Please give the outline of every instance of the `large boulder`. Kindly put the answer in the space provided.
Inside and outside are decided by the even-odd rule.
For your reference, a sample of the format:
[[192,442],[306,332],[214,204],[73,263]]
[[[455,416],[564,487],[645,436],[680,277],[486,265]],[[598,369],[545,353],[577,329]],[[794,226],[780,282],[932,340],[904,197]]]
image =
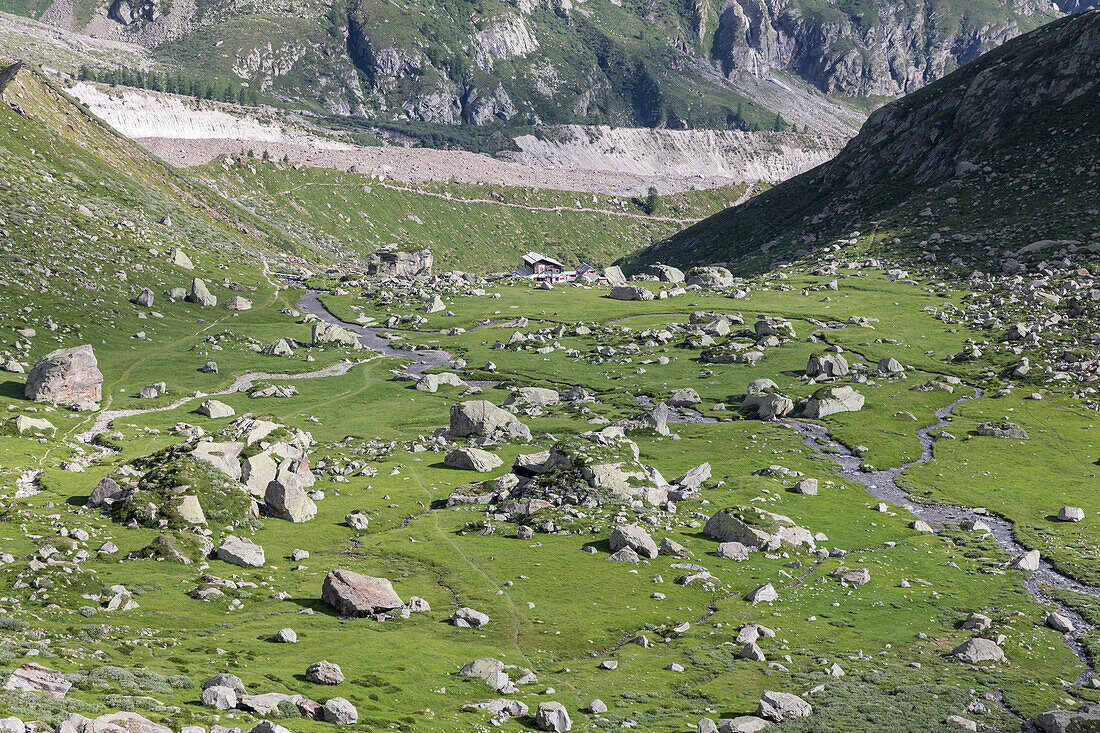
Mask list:
[[231,535],[224,538],[217,549],[217,557],[225,562],[242,567],[262,567],[266,561],[263,548],[248,539]]
[[312,663],[308,666],[305,675],[307,680],[315,684],[338,685],[346,680],[339,665],[335,663],[324,660]]
[[450,620],[455,627],[462,628],[480,628],[486,625],[490,622],[490,617],[484,613],[468,607],[459,607],[453,614]]
[[808,717],[812,715],[812,706],[796,694],[765,690],[761,696],[756,713],[758,717],[777,722],[782,722],[791,718]]
[[29,373],[24,389],[25,397],[38,402],[76,406],[99,402],[102,395],[103,376],[99,369],[92,345],[82,345],[76,347],[55,350],[38,361]]
[[846,359],[839,354],[812,355],[808,361],[805,372],[807,376],[815,378],[825,377],[830,378],[845,376],[850,373],[850,368]]
[[708,520],[703,529],[704,533],[723,542],[738,542],[748,547],[759,547],[771,549],[777,549],[782,546],[791,547],[805,546],[814,550],[815,543],[811,532],[807,529],[796,525],[794,521],[783,515],[775,514],[753,506],[737,506],[718,511]]
[[404,277],[408,278],[430,275],[433,264],[433,256],[430,250],[426,249],[417,251],[377,250],[368,257],[367,266],[368,277]]
[[1085,710],[1075,711],[1054,710],[1042,713],[1036,719],[1036,724],[1042,733],[1097,733],[1100,729],[1100,708],[1093,706]]
[[275,479],[279,463],[270,452],[265,451],[245,458],[239,461],[240,469],[240,481],[252,495],[261,498],[265,496],[268,485]]
[[489,472],[503,464],[502,459],[496,455],[484,450],[468,447],[460,447],[448,453],[444,459],[444,465],[451,467],[466,470],[481,472]]
[[450,372],[435,374],[425,374],[416,383],[415,388],[419,391],[434,393],[443,385],[447,385],[455,387],[464,388],[468,386],[458,375]]
[[614,286],[612,287],[626,284],[627,280],[622,270],[619,266],[610,266],[604,269],[603,274],[609,285]]
[[171,247],[168,251],[169,263],[187,270],[193,270],[194,266],[191,260],[183,250],[177,247]]
[[807,403],[803,414],[810,418],[821,418],[837,413],[861,410],[865,402],[864,396],[849,386],[824,387],[813,394]]
[[709,462],[705,462],[694,467],[672,481],[672,483],[686,490],[693,490],[698,489],[704,485],[712,477],[712,470]]
[[235,410],[230,406],[218,400],[210,399],[202,402],[196,410],[200,414],[215,419],[221,419],[235,416]]
[[511,413],[484,400],[473,400],[459,403],[451,407],[450,415],[450,433],[452,437],[476,436],[484,438],[486,442],[495,442],[514,438],[530,440],[531,436],[529,428],[518,420]]
[[613,423],[613,427],[618,427],[627,432],[652,430],[662,435],[670,435],[667,422],[671,414],[671,409],[668,404],[663,402],[637,416],[625,418]]
[[328,700],[324,705],[323,712],[324,722],[337,725],[348,725],[355,724],[358,719],[358,715],[356,707],[349,701],[344,698],[339,697],[335,697]]
[[273,516],[293,522],[304,522],[313,519],[317,512],[317,506],[291,472],[278,471],[277,478],[268,483],[264,495],[264,503],[268,512]]
[[691,407],[701,403],[701,399],[695,389],[688,387],[684,388],[679,388],[673,391],[667,402],[670,406],[677,407]]
[[794,410],[794,403],[790,398],[778,393],[774,392],[765,394],[748,394],[742,402],[742,408],[750,411],[755,409],[757,418],[765,420],[771,420],[787,416]]
[[521,387],[509,395],[504,403],[504,407],[521,406],[531,406],[544,407],[558,404],[561,400],[558,392],[552,389],[533,387]]
[[272,342],[263,347],[260,352],[262,355],[273,356],[292,356],[294,353],[294,347],[295,343],[291,338],[283,337]]
[[217,305],[217,297],[211,294],[204,280],[194,277],[190,293],[186,296],[185,300],[202,306],[212,307]]
[[698,285],[705,288],[719,288],[732,287],[736,282],[731,272],[725,267],[697,267],[690,270],[685,279],[685,283],[689,285]]
[[62,672],[48,668],[33,662],[22,664],[12,672],[3,686],[4,690],[27,692],[42,694],[50,697],[61,698],[65,696],[72,686]]
[[368,576],[342,569],[338,569],[329,573],[324,580],[322,590],[322,600],[343,616],[369,616],[403,607],[404,603],[394,590],[390,580]]
[[356,334],[338,325],[318,321],[313,324],[312,331],[312,342],[314,346],[322,346],[328,344],[334,344],[359,349],[361,344]]
[[617,525],[612,531],[610,538],[610,547],[613,552],[626,547],[630,547],[639,555],[650,559],[658,557],[658,546],[645,529],[637,525]]
[[29,434],[36,435],[55,434],[57,429],[50,421],[44,418],[34,418],[24,415],[18,415],[14,420],[16,432],[20,435]]
[[506,694],[515,692],[515,687],[504,668],[503,662],[493,658],[480,658],[469,662],[462,667],[458,674],[462,677],[479,679],[496,691]]
[[654,293],[646,287],[639,285],[624,285],[613,286],[608,297],[612,299],[627,301],[646,301],[655,299]]
[[878,372],[886,374],[900,374],[905,371],[904,366],[896,359],[892,357],[885,357],[878,362]]
[[985,662],[1005,662],[1005,656],[1003,651],[993,640],[977,637],[965,642],[952,650],[950,655],[961,661],[973,664],[977,664]]
[[683,283],[685,279],[684,273],[679,269],[672,266],[659,264],[655,264],[644,267],[644,272],[649,275],[656,277],[658,281],[669,283]]
[[204,689],[201,694],[200,700],[203,705],[218,710],[232,710],[237,707],[238,701],[236,692],[231,688],[224,686],[211,686]]
[[534,724],[536,729],[543,731],[549,731],[560,733],[571,730],[572,723],[564,704],[553,701],[540,702],[537,708]]

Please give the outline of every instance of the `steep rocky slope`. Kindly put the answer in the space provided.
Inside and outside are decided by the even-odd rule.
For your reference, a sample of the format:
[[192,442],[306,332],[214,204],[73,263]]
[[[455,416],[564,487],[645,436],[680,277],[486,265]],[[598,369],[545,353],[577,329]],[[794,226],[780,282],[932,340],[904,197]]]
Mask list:
[[717,215],[637,255],[633,262],[662,261],[684,264],[730,261],[740,270],[762,270],[805,253],[859,238],[851,232],[872,233],[870,248],[945,263],[981,262],[1011,269],[1024,257],[1048,258],[1062,249],[1100,249],[1100,199],[1096,195],[1100,166],[1100,11],[1091,11],[1047,25],[1010,42],[951,75],[872,114],[860,132],[835,159],[748,202]]
[[[850,117],[824,97],[895,95],[915,90],[1017,34],[1090,4],[1095,0],[1026,0],[1008,5],[990,0],[880,0],[876,3],[798,0],[576,0],[479,0],[323,0],[317,3],[283,0],[258,4],[232,0],[51,0],[0,0],[0,8],[92,35],[142,44],[162,61],[194,73],[259,88],[269,97],[310,106],[317,111],[432,123],[506,126],[577,123],[673,128],[766,129],[785,123],[832,131]],[[804,85],[811,91],[802,108],[788,109],[768,93],[773,82],[789,92]]]

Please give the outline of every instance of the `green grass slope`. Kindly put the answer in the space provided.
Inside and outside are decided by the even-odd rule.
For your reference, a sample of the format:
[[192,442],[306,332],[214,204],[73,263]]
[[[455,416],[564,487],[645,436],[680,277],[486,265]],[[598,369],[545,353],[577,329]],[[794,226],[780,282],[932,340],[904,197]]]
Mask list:
[[221,160],[187,171],[235,202],[279,229],[303,251],[317,250],[334,256],[363,258],[382,246],[432,250],[438,270],[455,269],[481,273],[515,269],[526,251],[544,251],[573,266],[583,261],[600,267],[675,232],[685,224],[719,210],[748,191],[747,184],[661,196],[650,214],[647,201],[606,195],[449,183],[405,184],[361,174],[297,166],[287,163],[240,156]]
[[871,116],[860,132],[834,159],[741,205],[710,218],[626,260],[631,264],[658,261],[687,265],[727,262],[740,272],[758,272],[828,246],[858,231],[868,254],[940,262],[984,263],[1026,256],[1018,250],[1040,240],[1074,240],[1080,245],[1096,247],[1096,190],[1100,152],[1100,76],[1100,12],[1093,11],[1058,21],[1005,44],[938,82],[885,107]]

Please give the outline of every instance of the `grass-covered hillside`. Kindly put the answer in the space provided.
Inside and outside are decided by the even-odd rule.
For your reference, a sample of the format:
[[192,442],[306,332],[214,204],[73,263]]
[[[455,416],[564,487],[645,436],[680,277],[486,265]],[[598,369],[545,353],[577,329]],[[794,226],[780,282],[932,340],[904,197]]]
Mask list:
[[515,269],[527,251],[545,251],[572,265],[584,262],[602,267],[728,205],[749,191],[747,184],[655,197],[632,198],[595,194],[444,183],[407,184],[374,176],[307,167],[246,156],[219,159],[187,172],[281,230],[303,250],[316,249],[336,256],[364,258],[379,247],[394,245],[406,249],[431,249],[438,267],[484,273]]
[[633,262],[660,261],[682,264],[728,261],[740,271],[759,271],[849,238],[857,239],[871,255],[884,253],[948,265],[957,260],[999,270],[1008,261],[1050,255],[1052,246],[1033,243],[1066,240],[1063,246],[1098,247],[1096,184],[1100,171],[1100,106],[1096,103],[1100,80],[1100,13],[1093,11],[1058,21],[1008,43],[940,81],[879,110],[836,158],[739,206],[716,215],[629,259]]

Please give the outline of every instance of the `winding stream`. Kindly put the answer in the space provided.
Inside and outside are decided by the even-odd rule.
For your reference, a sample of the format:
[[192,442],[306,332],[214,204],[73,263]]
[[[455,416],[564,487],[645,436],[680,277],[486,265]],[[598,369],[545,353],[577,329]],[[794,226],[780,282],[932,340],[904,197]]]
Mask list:
[[[833,460],[838,464],[845,479],[859,483],[875,499],[893,504],[907,511],[914,517],[933,525],[958,524],[978,519],[989,526],[991,535],[1000,547],[1014,555],[1024,554],[1029,550],[1015,539],[1012,521],[981,509],[917,501],[895,481],[905,470],[933,459],[933,442],[932,431],[949,425],[955,409],[963,403],[980,398],[984,392],[973,386],[974,394],[961,397],[935,412],[938,423],[916,431],[922,450],[919,458],[901,466],[885,470],[861,471],[863,460],[842,444],[831,438],[824,426],[792,419],[782,421],[803,436],[803,442],[814,451]],[[1041,559],[1039,568],[1025,581],[1026,589],[1042,603],[1052,605],[1073,622],[1074,632],[1064,635],[1064,641],[1085,667],[1074,684],[1085,684],[1094,672],[1080,640],[1092,627],[1077,611],[1044,593],[1044,586],[1070,590],[1100,599],[1100,588],[1084,584],[1059,572],[1047,559]]]

